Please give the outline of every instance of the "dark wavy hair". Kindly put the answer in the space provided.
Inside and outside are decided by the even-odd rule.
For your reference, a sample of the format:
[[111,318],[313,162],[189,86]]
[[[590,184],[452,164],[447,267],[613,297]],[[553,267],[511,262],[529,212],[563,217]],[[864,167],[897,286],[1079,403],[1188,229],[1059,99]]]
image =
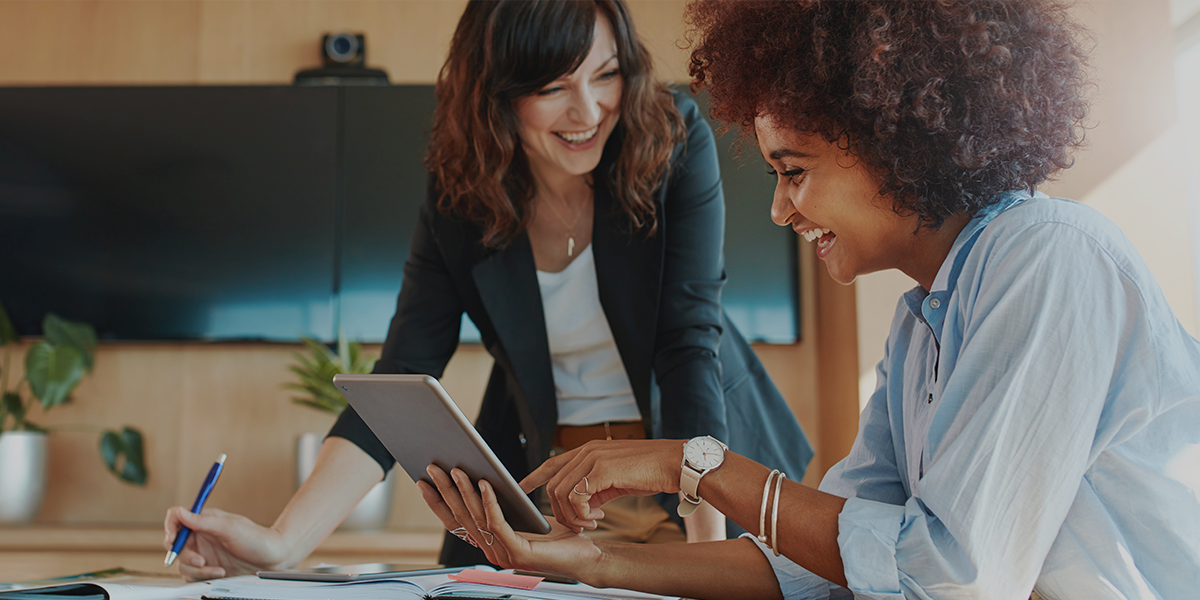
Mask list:
[[524,230],[533,215],[529,206],[536,189],[520,139],[515,101],[576,70],[591,50],[597,14],[609,20],[613,30],[624,88],[618,130],[623,130],[619,155],[611,171],[594,175],[607,178],[619,206],[628,216],[633,229],[647,227],[652,234],[658,225],[652,196],[667,170],[671,151],[682,138],[685,129],[668,90],[653,75],[651,58],[636,35],[629,11],[623,0],[471,0],[460,19],[436,86],[438,102],[425,163],[433,178],[441,211],[480,225],[485,247],[503,247]]
[[954,213],[972,213],[994,201],[997,192],[1032,188],[1072,163],[1071,153],[1083,143],[1087,101],[1085,32],[1069,15],[1066,6],[1054,0],[911,0],[749,1],[693,1],[687,12],[692,89],[708,88],[714,118],[741,125],[744,140],[752,137],[755,117],[768,114],[779,126],[817,135],[850,151],[881,179],[880,193],[893,197],[897,214],[918,216],[922,225],[937,228]]

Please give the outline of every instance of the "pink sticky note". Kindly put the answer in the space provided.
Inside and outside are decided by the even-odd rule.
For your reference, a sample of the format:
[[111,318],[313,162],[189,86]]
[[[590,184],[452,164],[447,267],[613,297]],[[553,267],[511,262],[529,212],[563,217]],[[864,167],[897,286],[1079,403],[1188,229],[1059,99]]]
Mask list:
[[449,578],[456,581],[492,585],[527,590],[531,590],[544,579],[541,577],[518,575],[510,573],[483,571],[472,569],[467,569],[455,574],[449,574]]

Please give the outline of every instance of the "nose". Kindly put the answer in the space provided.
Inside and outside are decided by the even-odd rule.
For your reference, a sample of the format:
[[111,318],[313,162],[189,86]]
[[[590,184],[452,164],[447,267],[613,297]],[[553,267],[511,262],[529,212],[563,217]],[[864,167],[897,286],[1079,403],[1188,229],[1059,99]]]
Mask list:
[[774,190],[772,203],[770,212],[772,221],[779,226],[788,226],[796,210],[791,198],[787,194],[786,178],[782,177],[777,177],[777,182]]
[[579,87],[573,98],[570,116],[577,122],[588,127],[598,124],[601,118],[601,111],[599,101],[593,89],[588,85],[584,85]]

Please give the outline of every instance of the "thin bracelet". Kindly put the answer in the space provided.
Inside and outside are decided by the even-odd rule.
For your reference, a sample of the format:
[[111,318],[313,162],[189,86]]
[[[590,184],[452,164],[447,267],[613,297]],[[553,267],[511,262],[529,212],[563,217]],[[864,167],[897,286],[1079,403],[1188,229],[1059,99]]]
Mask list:
[[773,502],[771,529],[772,527],[771,540],[769,546],[773,549],[775,556],[781,555],[778,548],[777,531],[777,522],[779,502],[782,481],[786,478],[786,474],[781,472],[775,481],[775,490]]
[[762,497],[762,502],[760,510],[760,524],[758,537],[759,541],[765,544],[768,539],[765,528],[766,525],[765,520],[767,509],[768,496],[772,479],[781,472],[776,469],[769,473],[764,486]]

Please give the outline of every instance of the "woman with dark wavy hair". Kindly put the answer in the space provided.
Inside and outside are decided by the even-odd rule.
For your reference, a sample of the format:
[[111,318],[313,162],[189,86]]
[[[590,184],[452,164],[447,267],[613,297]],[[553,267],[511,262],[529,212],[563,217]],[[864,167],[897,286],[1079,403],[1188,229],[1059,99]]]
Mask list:
[[[436,87],[438,101],[426,164],[430,172],[429,192],[414,236],[395,315],[374,372],[441,375],[458,344],[462,314],[470,316],[495,363],[475,427],[518,480],[550,457],[597,439],[715,436],[727,440],[732,449],[802,474],[812,453],[794,416],[750,348],[720,309],[724,204],[712,133],[693,102],[657,81],[622,0],[488,0],[467,3]],[[194,531],[179,559],[181,574],[190,579],[220,577],[261,569],[295,566],[315,548],[395,462],[392,456],[352,408],[345,410],[324,443],[313,472],[271,528],[260,527],[239,516],[208,509],[199,518],[176,506],[166,516],[168,539],[182,523]],[[661,493],[658,498],[628,497],[609,505],[595,538],[641,542],[726,539],[725,518],[710,507]],[[440,561],[451,566],[483,563],[486,555],[468,545],[480,538],[447,536]]]
[[[551,459],[522,483],[527,489],[546,483],[559,521],[549,536],[517,535],[504,523],[489,485],[475,487],[430,467],[437,489],[421,486],[426,499],[448,527],[482,525],[496,534],[487,556],[496,563],[563,572],[590,583],[696,598],[826,598],[1151,599],[1195,598],[1200,587],[1200,343],[1178,323],[1147,267],[1116,226],[1087,206],[1038,193],[1035,187],[1069,164],[1086,116],[1083,33],[1055,0],[754,2],[731,0],[691,4],[693,85],[709,89],[714,114],[757,143],[777,184],[770,217],[812,243],[834,279],[848,283],[861,274],[897,268],[919,284],[899,300],[874,393],[860,418],[860,432],[849,455],[829,471],[816,490],[732,451],[707,460],[711,470],[696,485],[686,473],[695,445],[668,440],[596,443]],[[575,536],[599,516],[602,503],[627,493],[672,492],[688,487],[751,533],[741,540],[650,549]],[[586,477],[589,494],[571,492]]]

